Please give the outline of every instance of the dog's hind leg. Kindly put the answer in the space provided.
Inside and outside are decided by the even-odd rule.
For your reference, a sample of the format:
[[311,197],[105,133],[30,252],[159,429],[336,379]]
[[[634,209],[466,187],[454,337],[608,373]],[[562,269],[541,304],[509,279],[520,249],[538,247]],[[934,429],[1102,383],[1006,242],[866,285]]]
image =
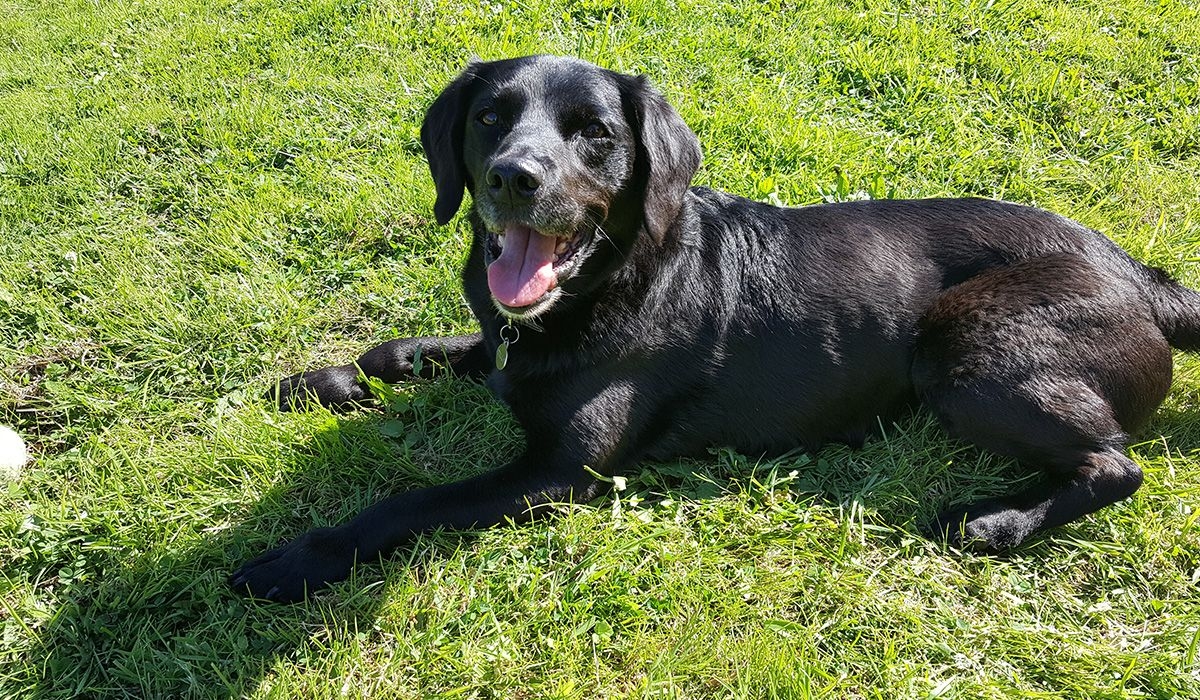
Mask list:
[[1141,470],[1123,453],[1127,433],[1139,427],[1165,397],[1171,378],[1171,352],[1148,307],[1125,280],[1103,273],[1076,255],[1057,255],[990,271],[944,292],[924,318],[913,364],[914,387],[951,434],[1046,472],[1046,483],[1013,495],[953,508],[938,515],[932,527],[955,543],[993,550],[1014,547],[1034,532],[1071,521],[1132,494],[1142,484]]
[[[1068,451],[1058,444],[1058,453],[1041,455],[1037,462],[1027,461],[1047,471],[1046,482],[1012,495],[953,507],[938,514],[928,528],[935,536],[946,537],[953,545],[997,552],[1014,547],[1036,532],[1071,522],[1087,514],[1132,495],[1142,483],[1142,472],[1136,464],[1121,452],[1121,447],[1096,444],[1089,447],[1079,445]],[[1051,445],[1038,445],[1033,440],[1017,445],[1013,451],[1028,454],[1042,447],[1050,449]],[[979,442],[969,429],[959,433],[960,437]],[[1030,425],[1035,432],[1040,428]]]

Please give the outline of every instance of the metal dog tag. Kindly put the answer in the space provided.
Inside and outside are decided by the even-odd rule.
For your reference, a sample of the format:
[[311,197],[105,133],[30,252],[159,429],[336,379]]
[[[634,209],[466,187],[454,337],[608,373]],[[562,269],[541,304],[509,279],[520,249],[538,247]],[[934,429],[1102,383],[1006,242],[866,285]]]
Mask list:
[[509,344],[515,344],[519,339],[519,329],[512,325],[511,318],[507,324],[501,328],[499,334],[501,342],[496,351],[495,362],[497,370],[503,370],[507,364]]
[[495,358],[495,363],[497,370],[503,370],[507,364],[508,358],[508,350],[509,342],[505,339],[497,348]]

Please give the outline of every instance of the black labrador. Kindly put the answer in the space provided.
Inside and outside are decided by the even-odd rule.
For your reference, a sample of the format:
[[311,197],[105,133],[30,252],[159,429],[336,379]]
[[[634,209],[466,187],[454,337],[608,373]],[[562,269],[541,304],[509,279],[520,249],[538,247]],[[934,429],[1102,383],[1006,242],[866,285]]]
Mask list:
[[539,56],[468,65],[429,108],[420,134],[436,188],[435,218],[446,224],[470,191],[473,239],[462,282],[482,333],[453,338],[408,338],[386,342],[351,364],[302,373],[280,381],[275,398],[284,411],[310,399],[340,409],[368,399],[364,375],[395,383],[413,375],[418,351],[424,376],[438,366],[457,375],[480,378],[510,407],[526,436],[525,450],[512,461],[474,479],[393,495],[338,527],[316,529],[247,563],[230,578],[233,587],[261,598],[290,601],[347,576],[356,561],[370,560],[436,528],[475,528],[532,517],[549,503],[591,499],[604,487],[598,475],[617,475],[644,459],[665,460],[722,445],[750,454],[774,453],[836,441],[858,446],[883,419],[916,402],[926,405],[954,436],[1044,470],[1050,478],[1036,488],[941,513],[930,529],[957,545],[996,550],[1013,547],[1038,530],[1062,524],[1133,494],[1143,480],[1139,469],[1124,453],[1127,436],[1153,412],[1169,390],[1173,347],[1200,351],[1200,295],[1134,260],[1102,235],[1050,212],[1002,202],[973,199],[858,202],[784,209],[689,185],[702,157],[696,136],[645,78],[618,74],[576,59]]

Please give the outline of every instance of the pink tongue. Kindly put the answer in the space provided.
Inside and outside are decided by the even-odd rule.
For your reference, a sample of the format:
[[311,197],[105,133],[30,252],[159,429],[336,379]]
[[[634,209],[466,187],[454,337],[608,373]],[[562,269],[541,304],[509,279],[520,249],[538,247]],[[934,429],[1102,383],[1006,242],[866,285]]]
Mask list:
[[501,255],[487,267],[489,288],[496,299],[506,306],[517,308],[529,306],[538,300],[556,284],[556,278],[553,268],[557,238],[540,234],[527,227],[511,224],[506,227]]

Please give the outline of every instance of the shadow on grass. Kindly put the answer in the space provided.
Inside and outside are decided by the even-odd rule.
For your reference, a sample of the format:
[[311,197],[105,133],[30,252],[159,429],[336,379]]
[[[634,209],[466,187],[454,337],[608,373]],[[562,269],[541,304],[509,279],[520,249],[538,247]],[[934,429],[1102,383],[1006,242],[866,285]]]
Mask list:
[[[403,476],[393,479],[384,465],[347,465],[347,444],[380,439],[380,425],[387,420],[382,414],[366,412],[338,417],[330,427],[314,434],[309,448],[299,447],[286,458],[299,465],[280,486],[266,493],[247,513],[234,501],[216,507],[238,512],[236,526],[203,533],[193,545],[177,548],[164,544],[131,557],[108,554],[90,562],[89,569],[100,572],[74,581],[70,566],[59,569],[56,578],[41,584],[54,587],[59,607],[34,635],[23,673],[4,673],[37,698],[124,697],[151,698],[239,698],[263,689],[269,696],[273,666],[282,661],[305,666],[321,661],[321,638],[338,629],[351,630],[341,638],[353,639],[355,630],[371,630],[386,594],[379,562],[358,566],[351,579],[303,604],[285,605],[247,599],[228,588],[225,577],[244,561],[315,526],[332,524],[347,516],[329,510],[353,510],[384,491],[412,487]],[[422,539],[418,545],[396,554],[391,561],[413,568],[434,567],[469,534],[444,533]],[[180,516],[181,532],[195,525],[190,513]],[[327,506],[341,495],[345,508]],[[129,547],[114,546],[112,552],[128,553]],[[212,521],[222,521],[221,513],[209,513]]]
[[[162,547],[125,560],[112,556],[96,578],[68,583],[57,593],[62,605],[36,634],[37,641],[27,658],[41,661],[26,671],[34,676],[34,698],[116,697],[233,698],[261,691],[270,696],[274,666],[319,667],[331,638],[352,639],[356,630],[372,630],[385,596],[386,579],[377,563],[358,567],[350,580],[304,604],[287,606],[244,599],[227,588],[224,578],[241,562],[309,528],[345,518],[312,513],[315,502],[353,493],[364,502],[345,505],[347,514],[386,492],[421,486],[402,475],[344,468],[346,452],[318,449],[294,454],[299,467],[284,484],[267,493],[236,526],[208,533],[195,544],[181,550]],[[633,489],[647,496],[701,501],[726,494],[731,478],[746,483],[765,469],[799,473],[787,488],[824,503],[864,502],[902,536],[949,501],[1007,491],[1023,471],[1009,460],[989,457],[944,436],[927,413],[917,410],[860,451],[834,446],[813,454],[794,453],[776,461],[756,461],[722,450],[712,460],[651,464],[633,474]],[[425,538],[389,557],[394,566],[418,568],[436,567],[472,533],[444,534]],[[376,439],[389,419],[381,413],[364,412],[338,417],[335,424],[314,436],[314,444]],[[1198,446],[1195,417],[1184,412],[1160,412],[1142,439],[1171,434],[1185,451]],[[463,433],[461,421],[450,421],[453,432]],[[1039,536],[1029,546],[1045,547]],[[445,480],[467,475],[447,472]]]

